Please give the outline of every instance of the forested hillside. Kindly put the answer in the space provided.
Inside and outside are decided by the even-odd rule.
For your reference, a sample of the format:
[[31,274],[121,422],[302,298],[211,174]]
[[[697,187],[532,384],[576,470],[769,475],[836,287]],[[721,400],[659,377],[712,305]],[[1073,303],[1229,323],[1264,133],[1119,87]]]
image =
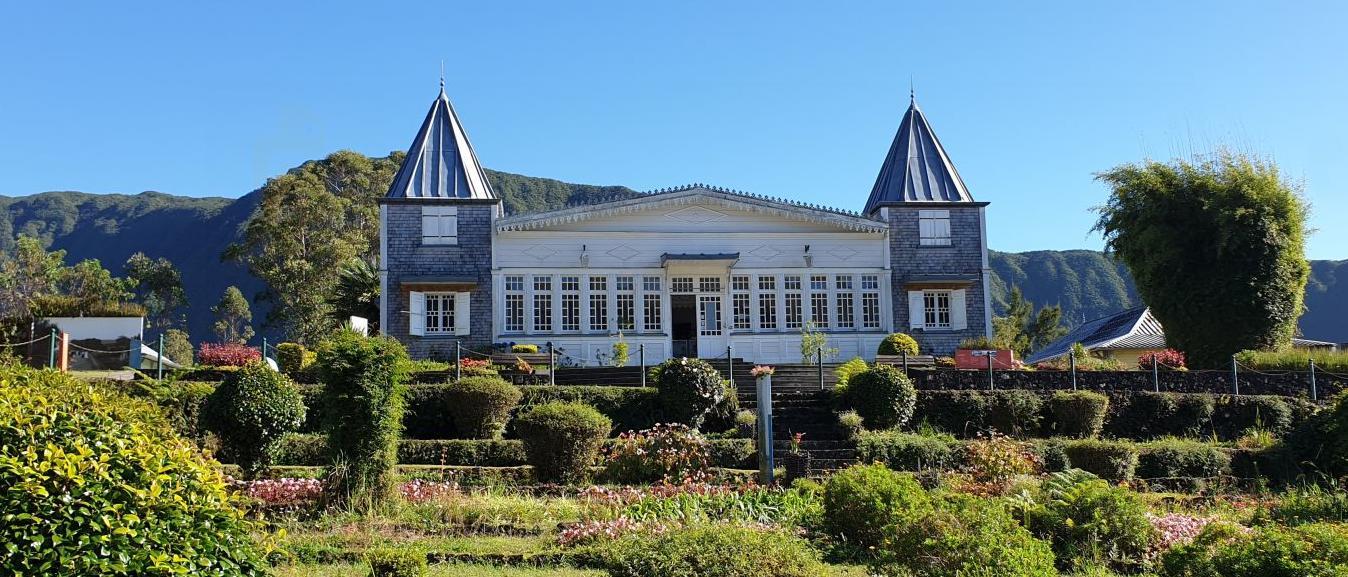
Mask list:
[[[134,195],[49,192],[20,197],[0,197],[0,250],[10,250],[16,235],[24,234],[41,238],[50,248],[68,251],[67,263],[94,257],[118,275],[124,262],[134,252],[170,259],[181,271],[190,304],[188,330],[195,342],[210,339],[211,309],[227,286],[238,285],[250,299],[266,287],[239,263],[221,261],[221,254],[233,243],[259,203],[258,190],[236,199],[182,197],[150,191]],[[1066,322],[1073,325],[1135,305],[1138,298],[1126,268],[1096,250],[1014,252],[990,254],[995,298],[999,307],[1009,287],[1016,284],[1036,306],[1061,304]],[[574,204],[636,195],[627,187],[581,185],[488,170],[495,190],[503,197],[508,212],[532,212]],[[1348,261],[1313,261],[1306,301],[1308,312],[1301,320],[1302,333],[1309,338],[1348,342]],[[267,311],[261,303],[253,308],[259,326]]]

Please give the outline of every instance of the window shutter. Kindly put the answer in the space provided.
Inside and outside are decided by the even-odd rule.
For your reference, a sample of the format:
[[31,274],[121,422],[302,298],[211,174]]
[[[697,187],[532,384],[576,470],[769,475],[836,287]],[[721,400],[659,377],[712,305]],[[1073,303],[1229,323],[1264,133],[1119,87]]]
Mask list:
[[950,303],[951,307],[951,325],[952,330],[963,330],[967,329],[966,290],[957,290],[951,291]]
[[470,319],[470,306],[471,292],[460,292],[454,294],[454,317],[455,321],[454,334],[460,336],[469,335],[471,326]]
[[925,327],[925,312],[923,294],[921,291],[909,291],[908,298],[910,325],[910,329],[921,329]]
[[424,336],[425,332],[425,295],[423,292],[411,291],[409,297],[409,308],[408,313],[409,335],[416,336]]

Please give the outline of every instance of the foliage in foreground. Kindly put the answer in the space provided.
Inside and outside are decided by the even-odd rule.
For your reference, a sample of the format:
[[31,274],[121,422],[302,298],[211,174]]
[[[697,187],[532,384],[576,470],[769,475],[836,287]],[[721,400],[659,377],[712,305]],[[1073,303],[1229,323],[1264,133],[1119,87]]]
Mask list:
[[675,576],[718,577],[821,577],[825,574],[823,565],[806,542],[783,532],[730,525],[710,525],[670,531],[657,536],[635,533],[615,541],[602,548],[602,562],[611,577],[668,577]]
[[824,488],[824,524],[830,533],[857,551],[864,552],[881,545],[884,539],[886,526],[907,523],[931,508],[931,504],[927,494],[911,475],[895,472],[880,464],[852,466],[831,476]]
[[1126,263],[1134,278],[1141,298],[1165,327],[1167,340],[1197,367],[1222,367],[1235,352],[1249,349],[1274,350],[1288,347],[1302,309],[1310,268],[1304,256],[1304,223],[1310,210],[1294,186],[1285,181],[1274,163],[1226,151],[1193,161],[1176,160],[1168,164],[1153,161],[1119,166],[1096,176],[1113,189],[1095,227],[1104,234],[1108,249]]
[[587,468],[597,460],[601,446],[611,429],[611,421],[592,407],[578,403],[548,402],[531,408],[516,418],[516,429],[523,442],[528,462],[534,466],[537,477],[542,481],[567,483],[583,481],[587,475]]
[[387,336],[371,338],[346,329],[338,333],[319,347],[316,364],[323,383],[322,402],[330,454],[326,480],[330,486],[329,497],[339,503],[352,501],[371,504],[381,502],[392,493],[392,477],[397,464],[397,443],[402,430],[407,354],[401,344]]
[[1032,536],[999,502],[965,495],[950,495],[936,501],[936,506],[912,521],[892,524],[884,528],[887,535],[872,567],[882,575],[900,577],[1058,577],[1054,567],[1054,556],[1047,543]]
[[1248,529],[1230,524],[1218,523],[1208,526],[1192,543],[1175,547],[1161,556],[1161,577],[1340,577],[1348,573],[1348,525],[1312,524],[1289,528],[1271,525]]
[[181,574],[229,576],[266,574],[245,522],[231,504],[216,465],[204,459],[191,444],[175,436],[153,406],[52,373],[7,366],[0,368],[0,488],[0,509],[4,516],[0,531],[0,572],[12,575],[126,575]]
[[281,439],[287,434],[296,431],[304,421],[305,407],[299,390],[289,378],[260,363],[255,362],[231,372],[206,400],[203,409],[203,418],[207,428],[220,437],[229,456],[242,468],[245,475],[250,478],[263,471],[272,464],[277,455]]
[[701,359],[672,358],[655,367],[651,372],[658,394],[661,408],[670,421],[686,424],[696,429],[701,427],[705,420],[727,400],[735,398],[735,391],[711,364]]

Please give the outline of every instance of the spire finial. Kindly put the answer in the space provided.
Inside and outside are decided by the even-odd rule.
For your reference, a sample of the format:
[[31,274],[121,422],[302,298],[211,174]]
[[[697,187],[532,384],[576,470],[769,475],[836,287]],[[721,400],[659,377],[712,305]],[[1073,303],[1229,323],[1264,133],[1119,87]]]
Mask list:
[[915,87],[912,75],[910,75],[910,105],[915,105]]
[[441,92],[443,93],[445,89],[444,59],[441,59],[440,66],[440,77],[439,81]]

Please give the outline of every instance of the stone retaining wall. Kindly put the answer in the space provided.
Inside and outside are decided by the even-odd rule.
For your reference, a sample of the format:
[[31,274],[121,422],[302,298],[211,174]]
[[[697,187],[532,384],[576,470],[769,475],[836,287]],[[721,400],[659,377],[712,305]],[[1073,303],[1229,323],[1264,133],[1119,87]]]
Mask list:
[[[1239,393],[1244,394],[1264,394],[1311,398],[1309,372],[1260,373],[1241,371],[1239,375]],[[1230,371],[1191,371],[1183,372],[1167,371],[1158,374],[1161,391],[1224,394],[1235,392]],[[931,390],[986,389],[989,385],[988,374],[984,371],[939,369],[911,369],[910,373],[917,388]],[[1082,390],[1109,391],[1150,391],[1154,389],[1152,373],[1147,371],[1096,371],[1077,373],[1077,387]],[[996,389],[1058,390],[1072,389],[1072,373],[1065,371],[996,371],[992,380]],[[1317,373],[1316,380],[1317,397],[1322,400],[1332,396],[1348,387],[1348,379]]]

